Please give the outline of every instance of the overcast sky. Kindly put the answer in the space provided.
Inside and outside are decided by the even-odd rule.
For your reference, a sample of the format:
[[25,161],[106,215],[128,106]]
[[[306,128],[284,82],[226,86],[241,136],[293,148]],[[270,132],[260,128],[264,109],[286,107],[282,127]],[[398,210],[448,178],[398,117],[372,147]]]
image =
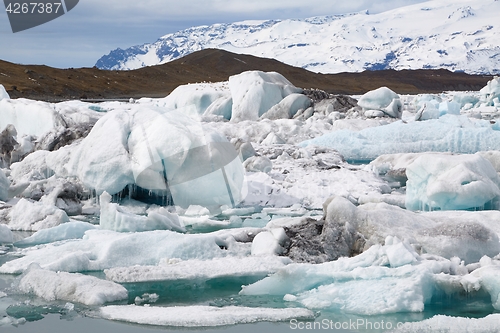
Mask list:
[[77,6],[64,16],[40,26],[13,34],[6,13],[1,3],[0,26],[0,59],[23,64],[42,64],[60,68],[77,67],[92,67],[100,57],[117,48],[126,48],[135,45],[153,42],[163,35],[193,26],[232,22],[253,19],[271,19],[304,18],[313,16],[349,13],[365,10],[375,13],[406,5],[422,2],[421,0],[247,0],[93,0],[80,0]]

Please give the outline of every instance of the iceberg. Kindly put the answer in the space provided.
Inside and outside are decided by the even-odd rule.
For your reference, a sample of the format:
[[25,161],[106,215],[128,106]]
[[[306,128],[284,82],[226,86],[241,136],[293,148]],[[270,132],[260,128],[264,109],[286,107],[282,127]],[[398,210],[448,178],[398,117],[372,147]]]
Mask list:
[[179,110],[166,112],[162,109],[148,108],[140,106],[118,112],[110,112],[98,121],[90,133],[72,153],[70,163],[71,174],[79,178],[84,185],[100,194],[105,191],[112,195],[121,191],[129,185],[135,185],[166,199],[171,196],[175,205],[185,207],[193,204],[205,206],[234,206],[242,200],[244,170],[236,150],[222,135],[202,127],[201,123],[185,115]]
[[91,276],[76,273],[56,272],[41,269],[39,265],[33,263],[21,277],[17,285],[17,289],[23,293],[34,294],[48,301],[60,300],[64,301],[81,303],[87,305],[101,305],[105,303],[121,300],[126,300],[128,297],[128,291],[122,286],[113,282],[104,280]]
[[492,80],[488,81],[487,85],[481,89],[479,93],[480,95],[480,103],[486,106],[500,106],[500,100],[499,102],[500,94],[500,77],[495,76]]
[[475,208],[480,209],[500,209],[500,178],[489,161],[477,154],[467,155],[423,154],[406,167],[407,182],[406,201],[406,208],[412,210],[446,210],[469,209]]
[[225,307],[203,306],[191,306],[161,307],[128,305],[126,306],[111,306],[101,307],[97,315],[105,319],[141,324],[160,326],[187,327],[212,327],[261,322],[265,321],[270,322],[275,322],[288,321],[292,319],[305,320],[311,320],[315,318],[314,312],[301,308],[287,308],[283,309],[265,308],[261,307],[257,308],[230,306]]
[[161,207],[156,211],[150,211],[147,216],[142,216],[130,213],[121,208],[117,203],[111,203],[111,196],[105,191],[100,197],[100,225],[102,229],[111,230],[119,232],[139,232],[157,230],[170,230],[182,232],[186,231],[184,227],[182,226],[178,216],[169,212],[165,208]]
[[402,104],[399,95],[394,92],[386,87],[382,87],[375,90],[370,91],[361,96],[358,101],[358,105],[366,112],[367,111],[376,110],[381,111],[393,118],[401,118],[402,114]]
[[84,236],[86,231],[95,229],[97,227],[87,222],[70,221],[52,228],[44,229],[38,231],[34,234],[28,237],[14,243],[14,246],[19,247],[27,247],[44,244],[71,239],[80,239]]
[[275,72],[250,71],[229,77],[229,86],[233,100],[231,123],[246,120],[257,120],[274,106],[281,102],[284,98],[291,94],[297,94],[302,92],[302,89],[296,87],[280,74]]
[[9,219],[8,224],[9,228],[13,230],[35,231],[55,227],[70,220],[66,213],[62,210],[55,206],[50,205],[46,205],[40,202],[34,202],[27,199],[21,198],[11,209],[8,215]]
[[500,131],[494,129],[489,122],[480,121],[474,122],[465,116],[445,115],[437,119],[433,119],[423,122],[408,122],[398,121],[387,125],[364,129],[360,131],[343,130],[331,132],[317,138],[301,142],[298,146],[305,147],[311,145],[315,145],[335,149],[347,160],[373,160],[379,156],[386,154],[403,153],[436,152],[445,152],[467,154],[472,154],[477,152],[494,150],[500,146]]
[[193,259],[210,259],[231,256],[244,256],[250,253],[249,247],[241,246],[231,234],[216,235],[212,234],[197,234],[187,235],[169,231],[151,231],[136,233],[121,233],[105,230],[88,230],[82,239],[75,239],[32,247],[20,251],[24,256],[5,263],[0,267],[0,274],[19,274],[26,270],[31,263],[37,263],[44,269],[55,271],[75,272],[92,271],[100,271],[114,267],[126,267],[136,265],[157,265],[163,258],[177,258],[182,260]]

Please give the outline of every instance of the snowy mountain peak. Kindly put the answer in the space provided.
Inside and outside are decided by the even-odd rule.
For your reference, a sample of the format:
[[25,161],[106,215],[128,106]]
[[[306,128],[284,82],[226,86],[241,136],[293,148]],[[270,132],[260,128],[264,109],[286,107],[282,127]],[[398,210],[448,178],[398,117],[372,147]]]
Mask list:
[[117,49],[99,59],[95,66],[102,69],[125,70],[165,63],[206,48],[216,48],[238,53],[276,59],[291,65],[322,73],[355,72],[366,70],[397,69],[433,69],[442,68],[474,74],[500,74],[500,26],[497,21],[500,10],[500,0],[435,0],[404,7],[369,16],[368,11],[346,15],[325,16],[300,19],[250,21],[194,27],[165,35],[155,42],[131,47],[125,50]]

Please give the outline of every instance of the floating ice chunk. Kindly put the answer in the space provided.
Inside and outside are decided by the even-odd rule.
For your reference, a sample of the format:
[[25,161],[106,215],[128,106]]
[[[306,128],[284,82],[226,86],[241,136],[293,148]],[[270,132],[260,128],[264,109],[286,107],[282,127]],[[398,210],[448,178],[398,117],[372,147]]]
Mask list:
[[252,243],[251,253],[256,256],[265,255],[270,255],[274,254],[278,255],[283,253],[284,250],[282,246],[288,238],[283,228],[276,228],[269,231],[264,231],[256,235]]
[[483,318],[476,318],[454,317],[442,315],[438,315],[420,322],[406,322],[393,332],[402,333],[421,333],[434,333],[449,332],[453,331],[455,333],[494,333],[498,332],[498,324],[500,321],[500,314],[491,314]]
[[209,259],[231,255],[249,255],[249,248],[240,248],[232,235],[197,234],[186,235],[170,231],[155,231],[136,233],[120,233],[104,230],[88,230],[83,239],[68,240],[62,243],[48,244],[22,250],[23,257],[8,262],[0,266],[0,273],[13,274],[22,273],[33,262],[40,264],[42,268],[56,271],[79,272],[83,271],[102,270],[114,267],[124,267],[136,265],[157,265],[164,258],[178,258],[183,260],[192,259]]
[[193,327],[207,327],[222,326],[260,322],[273,322],[288,321],[292,319],[307,320],[315,319],[314,313],[309,310],[301,308],[288,308],[284,309],[239,307],[235,306],[223,307],[198,306],[156,307],[151,306],[147,307],[131,305],[125,306],[107,306],[100,309],[99,314],[102,318],[139,324],[162,326]]
[[83,222],[79,222],[75,221],[73,222],[68,222],[52,228],[40,230],[31,236],[19,241],[15,242],[14,246],[21,247],[33,246],[36,245],[50,243],[63,240],[72,239],[81,239],[84,235],[87,230],[91,230],[96,228],[95,226],[89,223]]
[[488,151],[495,147],[500,146],[500,132],[492,129],[491,125],[480,122],[474,123],[465,116],[444,115],[438,119],[434,119],[423,122],[405,122],[397,121],[387,125],[364,129],[358,132],[343,130],[329,133],[311,140],[305,141],[298,145],[304,147],[310,145],[314,145],[336,149],[347,160],[372,160],[383,154],[402,153],[435,152],[443,152],[471,154],[481,151]]
[[460,111],[461,107],[459,103],[452,101],[444,101],[439,104],[439,108],[440,116],[444,115],[445,114],[460,115]]
[[373,110],[378,110],[382,111],[388,115],[395,118],[401,118],[402,112],[402,104],[400,100],[399,95],[394,92],[386,87],[382,87],[375,90],[370,91],[360,97],[358,101],[358,105],[363,108],[364,111]]
[[70,221],[66,213],[62,210],[54,206],[49,205],[45,205],[39,202],[32,202],[29,200],[22,198],[14,206],[9,213],[9,229],[14,230],[37,231],[43,229],[51,228]]
[[100,224],[101,228],[120,232],[139,232],[155,230],[171,230],[185,232],[185,228],[181,224],[177,215],[170,213],[164,208],[160,208],[155,211],[150,211],[147,216],[141,216],[130,213],[121,208],[117,203],[111,203],[111,196],[105,191],[100,197]]
[[271,108],[260,117],[265,118],[273,120],[280,119],[290,119],[294,117],[300,109],[305,110],[311,106],[312,102],[308,97],[302,94],[290,94],[277,104]]
[[443,210],[466,209],[480,207],[495,208],[500,197],[500,178],[489,161],[478,155],[441,155],[434,154],[420,156],[406,168],[406,174],[408,178],[406,200],[406,208],[412,210],[431,210],[438,209]]
[[21,292],[26,293],[34,294],[48,301],[61,300],[71,302],[76,302],[88,305],[100,305],[109,302],[128,299],[128,291],[122,286],[113,282],[104,280],[91,276],[76,273],[56,272],[41,269],[39,265],[33,264],[21,277],[17,287]]
[[415,115],[415,119],[416,121],[420,121],[434,119],[438,119],[440,115],[440,112],[438,108],[434,104],[430,103],[426,104],[424,104],[417,112]]
[[13,235],[11,230],[6,226],[2,224],[0,224],[0,245],[3,244],[9,244],[13,243]]
[[386,246],[385,251],[391,267],[398,267],[413,263],[417,261],[418,255],[408,242],[404,241],[400,241],[397,237],[387,236],[385,242]]
[[172,262],[164,259],[156,266],[142,266],[120,267],[105,270],[106,278],[118,283],[132,283],[154,281],[185,280],[195,280],[199,281],[212,279],[220,277],[237,276],[251,276],[264,277],[278,270],[291,262],[290,258],[273,256],[245,257],[240,258],[236,257],[217,258],[209,260],[189,260]]
[[0,201],[7,201],[9,198],[9,192],[10,182],[3,171],[0,168]]
[[[358,271],[360,276],[344,281],[324,285],[297,295],[296,301],[311,309],[323,309],[340,310],[345,313],[351,313],[365,315],[370,315],[403,312],[421,312],[432,297],[432,282],[430,273],[406,268],[396,271],[385,268],[366,268]],[[404,271],[405,275],[400,274]]]
[[280,74],[275,72],[248,71],[229,77],[229,85],[233,100],[232,116],[231,121],[236,122],[244,120],[258,120],[263,114],[283,100],[287,96],[294,93],[301,93],[302,89],[296,87]]
[[3,85],[0,84],[0,100],[9,100],[10,98],[9,94],[8,94]]
[[500,77],[495,76],[492,80],[488,81],[487,85],[480,90],[480,103],[481,103],[487,106],[491,106],[495,105],[495,99],[497,99],[496,104],[498,104],[498,98],[500,98]]

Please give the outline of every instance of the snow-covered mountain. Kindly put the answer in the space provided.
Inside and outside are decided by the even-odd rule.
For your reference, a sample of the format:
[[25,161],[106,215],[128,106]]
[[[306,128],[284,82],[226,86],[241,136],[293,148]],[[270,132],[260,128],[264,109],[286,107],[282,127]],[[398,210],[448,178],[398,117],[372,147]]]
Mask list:
[[131,47],[125,50],[117,49],[98,60],[96,66],[102,69],[132,69],[169,62],[193,52],[208,48],[216,48],[238,53],[276,59],[285,63],[317,72],[330,73],[386,69],[427,69],[444,68],[454,71],[464,71],[468,73],[500,74],[500,0],[434,0],[373,15],[366,12],[339,16],[329,16],[301,19],[258,21],[247,21],[236,23],[194,27],[164,36],[154,43]]

